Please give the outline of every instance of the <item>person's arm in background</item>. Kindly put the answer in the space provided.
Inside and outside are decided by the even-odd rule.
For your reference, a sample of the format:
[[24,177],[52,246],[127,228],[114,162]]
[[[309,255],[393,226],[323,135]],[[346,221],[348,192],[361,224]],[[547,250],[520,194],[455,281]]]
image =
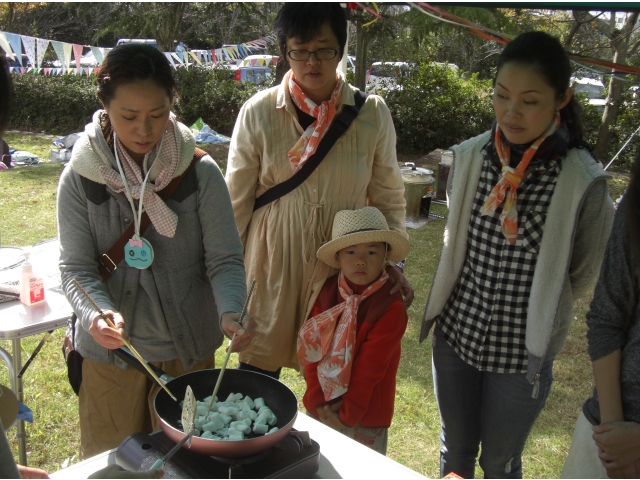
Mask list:
[[621,384],[621,352],[627,342],[630,322],[638,320],[629,318],[634,312],[639,297],[633,287],[627,223],[627,202],[623,201],[618,209],[603,259],[601,271],[587,317],[589,350],[600,407],[601,424],[593,427],[594,433],[593,438],[599,449],[599,456],[610,478],[637,477],[636,462],[640,457],[640,424],[624,421]]
[[600,268],[610,234],[615,212],[612,201],[609,195],[607,182],[603,179],[595,182],[585,194],[585,198],[578,217],[574,239],[569,274],[574,301],[579,298],[591,292],[600,272]]
[[246,245],[248,227],[252,217],[259,177],[261,158],[261,154],[256,147],[256,143],[254,134],[256,126],[252,109],[247,101],[242,107],[237,118],[232,136],[225,179],[230,196],[235,219],[242,245]]

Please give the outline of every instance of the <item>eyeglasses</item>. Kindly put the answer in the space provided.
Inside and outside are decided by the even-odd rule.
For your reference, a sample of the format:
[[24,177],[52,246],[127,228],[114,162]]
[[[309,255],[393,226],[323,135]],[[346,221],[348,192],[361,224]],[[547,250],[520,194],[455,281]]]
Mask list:
[[313,53],[318,60],[329,60],[335,58],[340,50],[334,49],[320,49],[315,51],[297,50],[292,50],[287,52],[288,57],[295,61],[307,61]]

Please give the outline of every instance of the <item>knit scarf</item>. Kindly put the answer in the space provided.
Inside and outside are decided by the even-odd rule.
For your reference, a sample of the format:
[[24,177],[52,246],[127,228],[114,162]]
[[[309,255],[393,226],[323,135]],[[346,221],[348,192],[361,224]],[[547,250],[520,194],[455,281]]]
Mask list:
[[338,285],[339,293],[345,301],[309,319],[303,325],[298,335],[297,350],[298,359],[301,366],[318,362],[318,377],[326,402],[343,395],[348,389],[353,361],[353,352],[356,342],[357,316],[359,305],[368,297],[372,295],[382,287],[389,278],[387,272],[383,270],[381,276],[365,289],[362,295],[354,294],[341,270],[338,279]]
[[511,148],[503,142],[501,128],[496,124],[494,139],[494,145],[502,166],[502,177],[493,189],[482,207],[481,216],[494,214],[500,204],[504,203],[500,219],[502,233],[510,244],[516,243],[518,230],[517,215],[517,190],[523,178],[525,172],[530,162],[536,154],[540,145],[559,128],[561,124],[559,112],[556,112],[552,121],[547,129],[524,153],[519,163],[515,169],[510,166]]
[[[173,237],[177,228],[178,218],[177,214],[171,210],[157,194],[170,183],[174,176],[179,162],[179,151],[176,137],[174,120],[170,118],[165,131],[161,140],[154,148],[156,153],[155,162],[160,162],[163,166],[154,183],[148,182],[144,191],[143,206],[148,215],[151,222],[158,233],[169,238]],[[145,176],[140,167],[127,152],[117,136],[115,146],[132,195],[134,199],[140,199],[141,188]],[[125,187],[119,172],[102,164],[99,170],[106,184],[116,193],[126,192]],[[147,165],[151,151],[145,155],[143,165]]]
[[296,82],[292,69],[285,76],[291,98],[294,103],[300,110],[309,115],[317,119],[305,130],[300,138],[296,143],[288,152],[288,157],[294,173],[298,171],[304,163],[316,150],[336,114],[337,107],[339,103],[343,86],[345,82],[340,75],[336,75],[336,85],[329,101],[324,101],[318,106],[310,99],[306,95]]

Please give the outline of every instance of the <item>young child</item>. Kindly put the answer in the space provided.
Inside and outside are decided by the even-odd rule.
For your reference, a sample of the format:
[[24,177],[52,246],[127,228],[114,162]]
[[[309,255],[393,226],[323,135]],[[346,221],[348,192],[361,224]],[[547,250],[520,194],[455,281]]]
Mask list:
[[329,266],[340,269],[339,273],[327,279],[298,337],[298,359],[305,372],[307,387],[303,400],[308,413],[329,426],[382,454],[386,454],[388,429],[393,416],[397,369],[401,352],[401,342],[408,320],[400,292],[389,294],[392,287],[384,268],[387,260],[398,262],[405,259],[410,249],[409,242],[402,234],[390,230],[382,213],[372,206],[357,210],[342,210],[335,215],[331,240],[317,251],[318,258]]

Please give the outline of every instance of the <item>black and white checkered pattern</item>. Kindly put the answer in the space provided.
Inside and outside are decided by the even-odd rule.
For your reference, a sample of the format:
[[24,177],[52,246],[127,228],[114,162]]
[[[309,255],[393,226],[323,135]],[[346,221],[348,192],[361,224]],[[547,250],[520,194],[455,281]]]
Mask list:
[[501,373],[526,373],[528,360],[525,339],[528,301],[548,208],[560,170],[560,159],[540,163],[536,166],[532,165],[530,174],[524,178],[517,192],[518,228],[518,238],[514,244],[509,244],[501,231],[500,219],[501,207],[492,215],[481,216],[480,212],[493,187],[500,180],[500,171],[486,155],[472,209],[465,264],[455,289],[437,320],[442,327],[445,338],[464,361],[480,370]]

